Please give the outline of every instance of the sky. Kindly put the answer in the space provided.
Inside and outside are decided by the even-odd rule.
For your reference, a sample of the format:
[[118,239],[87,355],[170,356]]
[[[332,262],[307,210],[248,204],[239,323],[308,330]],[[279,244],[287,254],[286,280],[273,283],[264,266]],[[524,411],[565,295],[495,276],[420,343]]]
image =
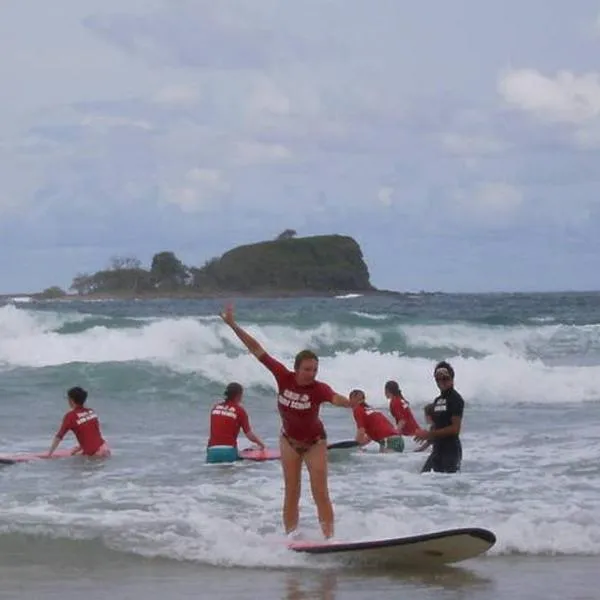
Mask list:
[[187,264],[197,266],[239,244],[271,239],[289,227],[304,235],[340,233],[353,236],[361,246],[375,287],[395,290],[465,292],[579,290],[600,289],[600,1],[508,0],[501,2],[420,0],[235,0],[4,0],[0,6],[0,293],[34,292],[55,284],[68,288],[75,274],[103,269],[112,256],[136,256],[148,265],[154,252],[172,250]]

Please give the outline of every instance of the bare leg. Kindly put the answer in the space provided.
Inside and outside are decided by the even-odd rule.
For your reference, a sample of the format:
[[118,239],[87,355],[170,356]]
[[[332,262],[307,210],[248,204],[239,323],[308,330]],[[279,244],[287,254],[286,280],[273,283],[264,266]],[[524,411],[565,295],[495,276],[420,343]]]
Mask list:
[[280,436],[280,441],[281,463],[283,471],[284,483],[283,521],[286,534],[294,531],[298,527],[299,513],[299,504],[301,488],[301,479],[302,457],[297,453],[283,436]]
[[326,440],[322,440],[307,451],[304,457],[309,473],[312,493],[317,509],[318,516],[324,537],[328,539],[334,535],[334,514],[332,504],[329,497],[328,486],[328,473],[327,450]]

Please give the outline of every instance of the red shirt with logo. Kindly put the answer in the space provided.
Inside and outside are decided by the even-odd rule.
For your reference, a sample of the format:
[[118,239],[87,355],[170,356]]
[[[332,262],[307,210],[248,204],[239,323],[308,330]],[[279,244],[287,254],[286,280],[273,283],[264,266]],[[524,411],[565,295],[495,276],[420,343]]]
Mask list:
[[283,432],[292,439],[299,442],[309,444],[326,436],[325,428],[319,417],[320,405],[325,402],[332,402],[335,393],[329,385],[319,381],[315,381],[307,385],[299,385],[296,381],[294,372],[289,370],[266,352],[259,359],[275,377],[278,391],[278,408],[282,423]]
[[380,441],[389,437],[398,435],[398,431],[391,422],[387,419],[383,413],[363,403],[361,403],[353,409],[353,414],[357,427],[364,429],[367,436],[374,441]]
[[92,408],[78,407],[65,414],[62,424],[56,435],[61,441],[68,431],[73,432],[84,455],[93,456],[105,442],[101,435],[98,417]]
[[394,396],[390,401],[390,411],[397,423],[402,421],[402,426],[399,433],[404,436],[411,436],[415,435],[417,429],[419,429],[419,426],[411,410],[407,401],[402,396]]
[[250,430],[249,418],[245,409],[238,402],[224,401],[213,406],[210,415],[210,435],[208,443],[208,447],[217,446],[228,446],[237,447],[237,439],[241,428],[247,435]]

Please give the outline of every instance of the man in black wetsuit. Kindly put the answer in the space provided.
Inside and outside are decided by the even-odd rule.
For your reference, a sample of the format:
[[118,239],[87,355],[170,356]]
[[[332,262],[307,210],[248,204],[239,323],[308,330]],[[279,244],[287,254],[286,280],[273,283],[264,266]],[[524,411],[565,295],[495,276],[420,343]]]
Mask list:
[[442,361],[435,366],[434,377],[441,394],[434,400],[431,406],[433,424],[430,431],[419,429],[414,437],[415,441],[430,441],[434,447],[421,472],[433,472],[455,473],[460,470],[462,455],[462,448],[459,436],[461,428],[464,406],[464,401],[462,397],[454,388],[454,370],[448,362]]

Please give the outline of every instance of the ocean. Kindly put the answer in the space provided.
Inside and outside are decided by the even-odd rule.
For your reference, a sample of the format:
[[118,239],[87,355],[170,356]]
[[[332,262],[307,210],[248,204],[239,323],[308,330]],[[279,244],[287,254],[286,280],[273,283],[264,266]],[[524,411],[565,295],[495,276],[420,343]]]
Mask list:
[[[254,430],[271,445],[276,445],[279,426],[272,375],[245,351],[219,318],[220,302],[212,300],[10,302],[0,306],[0,452],[46,451],[66,409],[65,389],[78,384],[90,390],[88,404],[97,410],[114,457],[105,461],[69,459],[0,466],[0,598],[121,599],[190,598],[338,599],[406,597],[421,599],[596,598],[600,549],[600,293],[466,295],[420,294],[236,301],[237,317],[273,355],[289,365],[297,351],[308,346],[321,356],[319,377],[343,394],[356,386],[365,389],[370,404],[387,409],[382,387],[387,379],[397,379],[421,424],[424,406],[437,395],[431,372],[436,361],[447,358],[456,370],[456,387],[465,399],[462,472],[456,475],[419,474],[427,454],[414,452],[412,439],[403,455],[379,455],[375,450],[347,454],[330,462],[330,488],[336,514],[336,538],[349,540],[402,536],[455,527],[485,527],[496,532],[497,542],[488,555],[434,572],[349,569],[335,559],[314,558],[290,552],[281,544],[281,474],[278,462],[209,466],[204,463],[209,408],[231,379],[246,386],[245,402]],[[325,406],[321,413],[331,441],[353,438],[355,430],[349,410]],[[301,505],[301,528],[308,538],[319,531],[305,473]],[[61,447],[72,446],[68,435]],[[241,436],[240,447],[251,445]]]

